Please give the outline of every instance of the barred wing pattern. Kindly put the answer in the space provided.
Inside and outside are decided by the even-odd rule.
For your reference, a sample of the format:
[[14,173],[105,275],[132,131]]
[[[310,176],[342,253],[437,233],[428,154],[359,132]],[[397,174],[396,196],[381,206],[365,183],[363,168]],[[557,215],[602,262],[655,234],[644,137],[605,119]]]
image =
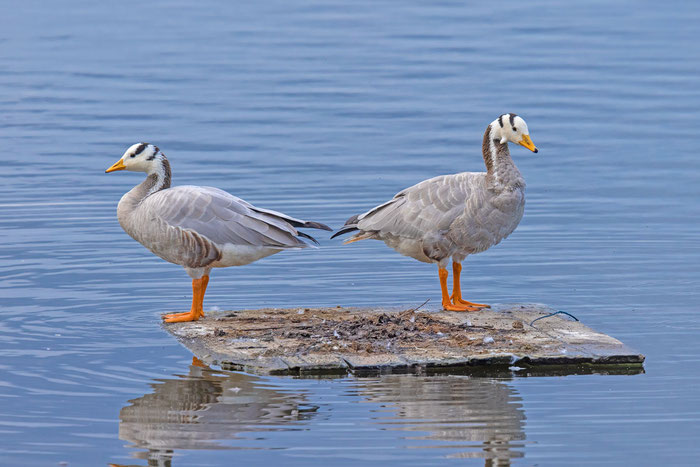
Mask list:
[[472,173],[459,173],[461,174],[439,176],[419,183],[398,193],[392,200],[369,211],[357,217],[356,225],[361,231],[370,232],[376,232],[406,238],[419,239],[431,232],[448,230],[456,218],[463,214],[467,201],[471,199],[474,191],[474,185],[478,184],[482,174]]
[[274,211],[258,209],[245,201],[217,188],[193,186],[180,186],[157,192],[142,201],[141,208],[170,226],[192,231],[219,245],[229,244],[279,248],[302,248],[308,245],[296,237],[299,233],[290,222],[301,223],[304,222]]

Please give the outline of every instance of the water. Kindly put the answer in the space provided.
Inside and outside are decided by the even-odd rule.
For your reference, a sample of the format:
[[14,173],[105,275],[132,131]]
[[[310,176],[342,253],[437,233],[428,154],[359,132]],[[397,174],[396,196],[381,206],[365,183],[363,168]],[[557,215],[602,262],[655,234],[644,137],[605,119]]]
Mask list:
[[[700,243],[700,161],[696,153],[700,58],[696,35],[700,7],[688,2],[588,2],[562,6],[555,2],[339,2],[335,3],[259,2],[122,2],[110,4],[74,0],[53,6],[43,2],[2,3],[0,18],[0,349],[0,464],[11,466],[145,464],[196,466],[281,463],[288,465],[383,463],[394,465],[592,465],[693,465],[700,452],[697,442],[700,417],[698,318]],[[516,112],[526,118],[539,155],[514,147],[512,153],[528,183],[526,214],[516,233],[496,248],[467,260],[463,276],[466,297],[488,302],[546,302],[647,354],[646,373],[634,376],[500,377],[399,377],[298,380],[221,372],[191,366],[191,355],[158,327],[161,312],[187,309],[191,290],[183,269],[158,260],[123,233],[114,216],[117,200],[142,177],[131,173],[103,174],[131,143],[156,142],[171,159],[175,183],[218,186],[259,205],[338,226],[348,217],[384,200],[406,186],[437,174],[483,169],[479,148],[485,126],[502,112]],[[204,309],[264,306],[366,305],[415,305],[439,298],[435,268],[401,257],[376,241],[343,246],[320,235],[322,250],[282,253],[246,267],[214,271]]]

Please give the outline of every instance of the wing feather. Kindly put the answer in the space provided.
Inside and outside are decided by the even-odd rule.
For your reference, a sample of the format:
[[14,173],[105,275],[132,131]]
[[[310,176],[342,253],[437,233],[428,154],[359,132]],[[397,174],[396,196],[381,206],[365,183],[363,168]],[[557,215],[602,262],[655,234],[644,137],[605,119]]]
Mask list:
[[392,235],[407,238],[423,238],[427,233],[442,230],[447,230],[455,219],[463,213],[479,182],[479,173],[459,173],[459,174],[440,176],[419,183],[399,193],[391,200],[357,217],[356,225],[361,231]]
[[[171,226],[193,231],[220,245],[229,244],[281,248],[296,248],[309,246],[296,237],[299,233],[294,226],[284,220],[289,217],[274,211],[259,210],[245,201],[217,188],[193,186],[180,186],[155,193],[142,201],[152,214]],[[289,218],[302,223],[294,218]]]

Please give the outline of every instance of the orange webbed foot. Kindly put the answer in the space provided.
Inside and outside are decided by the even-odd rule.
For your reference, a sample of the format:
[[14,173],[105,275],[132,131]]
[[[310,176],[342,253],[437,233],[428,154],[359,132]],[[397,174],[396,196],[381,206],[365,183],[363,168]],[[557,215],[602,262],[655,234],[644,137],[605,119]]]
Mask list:
[[195,366],[208,369],[209,368],[208,365],[207,365],[199,359],[197,357],[193,356],[192,359],[192,365]]
[[202,308],[203,300],[207,285],[210,277],[206,275],[199,279],[193,279],[192,283],[193,291],[193,297],[191,310],[189,312],[181,313],[175,313],[164,315],[163,318],[164,322],[172,323],[175,322],[184,322],[195,321],[205,316]]
[[191,312],[186,312],[182,313],[173,313],[162,315],[163,320],[164,319],[167,319],[176,317],[181,316],[187,315]]
[[[460,280],[462,268],[461,264],[453,260],[453,293],[449,298],[452,303],[457,306],[464,306],[472,309],[467,311],[477,311],[484,308],[490,308],[490,306],[486,304],[476,303],[465,300],[462,298],[462,294]],[[440,275],[445,277],[445,281],[447,276],[447,271],[446,270]],[[444,289],[446,292],[446,285]]]
[[461,305],[465,305],[471,307],[473,307],[479,309],[486,308],[490,308],[490,305],[471,302],[463,299],[460,297],[456,297],[454,293],[450,298],[454,304]]
[[190,316],[194,313],[198,314],[198,318],[200,318],[204,317],[204,313],[203,312],[199,312],[187,311],[189,312],[176,313],[172,313],[161,316],[164,318],[162,319],[168,319],[177,317],[181,317]]
[[163,316],[164,322],[170,323],[179,322],[184,322],[195,321],[200,318],[200,314],[195,310],[183,313],[179,313],[171,314]]
[[444,310],[449,311],[464,312],[468,312],[479,311],[481,308],[470,306],[458,304],[454,304],[449,302],[442,304]]

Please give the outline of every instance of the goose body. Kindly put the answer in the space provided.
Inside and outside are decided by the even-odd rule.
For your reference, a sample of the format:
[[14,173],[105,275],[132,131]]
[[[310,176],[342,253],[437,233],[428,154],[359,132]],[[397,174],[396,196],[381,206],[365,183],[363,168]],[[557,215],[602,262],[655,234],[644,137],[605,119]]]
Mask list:
[[123,196],[118,204],[117,215],[120,225],[132,237],[156,255],[169,262],[183,266],[193,280],[193,306],[191,312],[166,316],[167,322],[196,320],[203,315],[202,303],[211,268],[245,265],[284,250],[305,248],[312,246],[301,239],[317,242],[312,237],[296,229],[301,228],[332,229],[320,223],[303,221],[276,211],[259,208],[218,188],[201,186],[185,186],[171,187],[171,167],[164,154],[153,144],[141,143],[131,146],[119,160],[107,172],[118,170],[144,171],[148,174],[146,179]]
[[[362,214],[351,217],[334,236],[356,232],[346,243],[367,239],[381,240],[398,252],[423,262],[437,263],[443,291],[443,307],[457,311],[478,309],[486,306],[462,300],[459,279],[461,264],[468,255],[479,253],[499,243],[515,230],[523,216],[525,201],[525,181],[510,156],[507,141],[515,142],[537,152],[529,137],[528,129],[523,119],[514,114],[504,114],[487,127],[483,140],[482,152],[487,172],[466,172],[435,177],[421,182],[400,192],[387,202],[379,205]],[[454,278],[453,297],[446,297],[446,267],[452,258]]]

